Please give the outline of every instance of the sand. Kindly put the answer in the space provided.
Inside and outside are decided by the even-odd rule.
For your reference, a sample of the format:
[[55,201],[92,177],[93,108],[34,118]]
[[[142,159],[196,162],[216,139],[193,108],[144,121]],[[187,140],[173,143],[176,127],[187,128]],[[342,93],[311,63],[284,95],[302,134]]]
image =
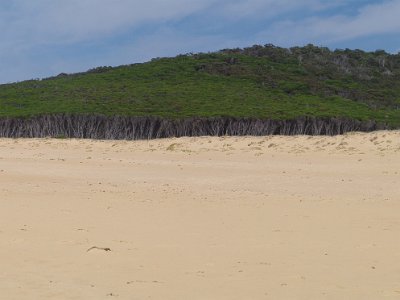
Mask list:
[[400,131],[383,131],[366,134],[354,133],[336,137],[209,137],[138,141],[110,141],[35,139],[0,139],[0,299],[318,299],[400,299]]

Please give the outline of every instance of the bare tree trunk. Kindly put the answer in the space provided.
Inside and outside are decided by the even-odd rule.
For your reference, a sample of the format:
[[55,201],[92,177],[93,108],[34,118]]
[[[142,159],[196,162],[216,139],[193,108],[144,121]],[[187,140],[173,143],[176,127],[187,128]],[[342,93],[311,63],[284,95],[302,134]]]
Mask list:
[[368,132],[381,129],[390,129],[386,124],[378,124],[374,121],[362,121],[344,118],[326,118],[302,117],[292,120],[282,120],[220,117],[206,118],[167,119],[155,117],[104,116],[100,115],[59,115],[46,115],[27,118],[0,118],[0,137],[15,138],[38,138],[49,137],[58,138],[62,137],[70,138],[107,139],[122,139],[131,140],[189,136],[222,136],[226,135],[235,136],[251,135],[255,136],[272,135],[337,135],[352,131],[359,131]]

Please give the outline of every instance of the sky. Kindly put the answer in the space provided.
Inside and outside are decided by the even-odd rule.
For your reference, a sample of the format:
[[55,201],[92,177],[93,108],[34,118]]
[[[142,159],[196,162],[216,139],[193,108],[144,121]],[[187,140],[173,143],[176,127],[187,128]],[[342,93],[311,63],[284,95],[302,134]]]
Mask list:
[[113,66],[147,61],[155,57],[173,56],[191,52],[207,52],[227,48],[246,47],[256,44],[263,45],[271,43],[281,47],[302,46],[310,43],[334,49],[339,48],[361,49],[371,51],[381,49],[397,54],[400,50],[400,0],[204,0],[0,0],[0,83],[5,83],[46,77],[64,73],[81,72],[97,66]]

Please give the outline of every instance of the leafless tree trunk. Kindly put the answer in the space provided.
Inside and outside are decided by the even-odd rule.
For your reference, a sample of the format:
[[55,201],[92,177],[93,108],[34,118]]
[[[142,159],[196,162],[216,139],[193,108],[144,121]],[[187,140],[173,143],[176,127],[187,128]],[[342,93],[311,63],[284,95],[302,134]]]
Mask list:
[[374,121],[362,121],[344,118],[325,118],[303,117],[292,120],[281,120],[220,117],[206,118],[167,119],[155,117],[105,116],[101,115],[47,115],[28,118],[0,118],[0,137],[15,138],[41,138],[45,137],[62,138],[70,138],[131,140],[189,136],[222,136],[226,135],[233,136],[251,135],[255,136],[274,135],[335,135],[353,131],[360,131],[367,132],[382,129],[390,129],[386,124],[378,124]]

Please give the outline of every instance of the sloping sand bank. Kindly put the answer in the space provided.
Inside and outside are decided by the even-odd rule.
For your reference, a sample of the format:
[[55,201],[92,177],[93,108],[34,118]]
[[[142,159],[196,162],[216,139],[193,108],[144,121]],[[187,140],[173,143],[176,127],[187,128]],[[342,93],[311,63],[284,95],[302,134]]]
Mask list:
[[367,133],[356,133],[333,137],[263,137],[189,138],[128,142],[77,140],[0,140],[0,299],[400,299],[400,131]]

